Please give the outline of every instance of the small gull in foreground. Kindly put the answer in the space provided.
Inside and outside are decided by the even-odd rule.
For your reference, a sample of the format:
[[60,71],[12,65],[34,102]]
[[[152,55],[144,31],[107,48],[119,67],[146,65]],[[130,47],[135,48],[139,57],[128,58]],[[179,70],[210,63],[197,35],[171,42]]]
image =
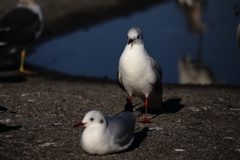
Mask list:
[[93,110],[88,112],[84,117],[82,121],[74,125],[74,127],[82,126],[86,127],[83,132],[80,141],[82,147],[87,153],[92,154],[96,154],[100,155],[123,151],[130,146],[134,139],[134,134],[133,134],[135,126],[136,120],[135,116],[132,112],[133,108],[131,103],[129,99],[127,100],[124,111],[117,114],[111,117],[106,117],[99,111]]
[[162,106],[162,73],[161,68],[157,61],[152,58],[146,51],[144,47],[143,41],[143,37],[139,28],[131,28],[128,32],[128,42],[120,58],[119,62],[118,75],[117,73],[118,79],[118,83],[121,88],[127,92],[130,98],[133,103],[132,96],[136,96],[141,98],[143,100],[145,108],[145,115],[144,120],[138,122],[147,123],[153,123],[152,121],[148,120],[147,115],[147,109],[148,107],[156,109],[160,109]]
[[24,60],[26,55],[26,51],[24,50],[25,46],[39,37],[42,31],[43,25],[43,20],[41,10],[38,4],[33,0],[19,0],[18,6],[13,10],[4,16],[0,21],[0,47],[5,51],[11,50],[8,52],[12,53],[16,52],[16,48],[20,47],[21,51],[21,58],[19,71],[23,73],[31,73],[31,72],[24,69]]

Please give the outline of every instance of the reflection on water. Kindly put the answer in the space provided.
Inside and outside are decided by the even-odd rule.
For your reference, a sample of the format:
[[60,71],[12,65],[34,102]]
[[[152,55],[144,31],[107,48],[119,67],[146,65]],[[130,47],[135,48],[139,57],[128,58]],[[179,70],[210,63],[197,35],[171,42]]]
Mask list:
[[[237,40],[238,48],[240,48],[240,24],[239,22],[237,29]],[[240,16],[240,4],[238,4],[234,6],[233,9],[233,10],[237,10],[235,13],[236,16]]]
[[207,4],[207,0],[178,0],[178,5],[181,10],[182,10],[186,17],[188,26],[187,24],[189,30],[196,33],[203,32],[203,30],[209,27],[209,25],[202,22],[202,17],[204,13],[203,13]]
[[218,82],[214,76],[213,72],[211,70],[202,60],[203,43],[204,38],[203,40],[204,31],[209,28],[208,24],[202,22],[202,17],[204,13],[205,9],[207,5],[207,1],[205,0],[178,0],[179,4],[179,8],[182,10],[186,17],[187,18],[188,28],[190,32],[195,33],[199,36],[198,43],[196,60],[191,60],[190,57],[183,57],[179,59],[178,63],[179,79],[179,83],[182,84],[200,84],[205,85],[210,84],[214,84],[218,83]]
[[202,62],[198,61],[194,61],[187,57],[184,57],[180,59],[178,64],[179,72],[179,83],[184,84],[200,84],[204,85],[209,84],[215,84],[219,82],[215,79],[215,78],[212,72],[208,67],[207,65]]
[[[225,0],[212,1],[202,0],[180,0],[178,1],[169,1],[139,13],[135,13],[128,17],[120,18],[104,23],[92,27],[86,32],[82,30],[52,40],[43,44],[36,49],[36,53],[27,58],[29,63],[46,67],[52,70],[57,70],[68,74],[101,77],[107,76],[111,79],[116,79],[119,58],[127,42],[126,35],[129,28],[137,26],[141,29],[143,34],[145,47],[149,54],[157,60],[162,67],[163,73],[163,83],[199,83],[203,84],[203,79],[209,79],[204,81],[204,84],[215,83],[221,80],[227,84],[240,85],[240,62],[239,64],[240,54],[236,42],[236,27],[239,22],[232,9],[234,5],[238,4],[238,0],[227,1]],[[195,81],[185,80],[189,77],[194,77]],[[205,74],[205,78],[201,77]],[[214,72],[214,75],[209,73]]]

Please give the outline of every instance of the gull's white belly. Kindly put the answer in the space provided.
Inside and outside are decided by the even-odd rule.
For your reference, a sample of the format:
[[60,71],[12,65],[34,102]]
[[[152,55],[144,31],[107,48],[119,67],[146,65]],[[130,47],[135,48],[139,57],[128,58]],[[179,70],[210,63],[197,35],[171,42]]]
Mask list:
[[133,52],[130,51],[132,50],[128,50],[128,53],[124,52],[120,58],[120,60],[119,71],[122,77],[122,82],[129,95],[141,96],[142,95],[148,96],[151,91],[153,87],[152,85],[153,85],[156,79],[156,74],[155,76],[154,71],[148,54],[137,54],[139,53],[135,51]]

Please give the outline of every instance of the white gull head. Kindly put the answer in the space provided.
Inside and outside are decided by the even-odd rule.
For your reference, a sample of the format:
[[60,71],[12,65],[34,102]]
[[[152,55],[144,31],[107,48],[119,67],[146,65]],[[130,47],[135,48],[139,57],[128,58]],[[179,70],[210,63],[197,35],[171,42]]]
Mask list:
[[134,28],[130,28],[127,35],[128,37],[128,45],[131,45],[131,47],[136,44],[143,44],[143,37],[140,29],[136,27],[132,27]]
[[82,123],[86,124],[83,126],[91,128],[92,126],[92,128],[97,127],[106,127],[106,122],[105,118],[101,112],[95,110],[91,110],[93,111],[90,111],[85,115],[83,121],[82,119]]

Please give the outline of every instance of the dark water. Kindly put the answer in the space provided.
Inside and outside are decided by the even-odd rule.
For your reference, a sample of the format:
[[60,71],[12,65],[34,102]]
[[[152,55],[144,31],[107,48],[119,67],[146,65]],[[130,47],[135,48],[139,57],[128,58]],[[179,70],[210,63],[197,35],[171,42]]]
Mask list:
[[107,76],[111,79],[116,79],[116,74],[118,66],[118,60],[127,42],[127,32],[130,27],[139,27],[143,34],[145,47],[149,54],[159,62],[163,71],[163,82],[172,83],[179,83],[179,76],[180,74],[178,66],[179,59],[184,56],[188,57],[192,60],[197,60],[198,51],[202,53],[202,63],[205,63],[214,74],[215,78],[226,84],[236,85],[240,85],[240,51],[237,47],[236,40],[236,31],[240,18],[234,15],[233,6],[239,3],[239,0],[213,0],[208,1],[203,12],[197,9],[194,13],[203,13],[201,25],[209,27],[203,30],[202,42],[198,33],[189,30],[188,23],[191,16],[184,14],[184,8],[180,9],[175,1],[170,1],[166,3],[155,6],[146,11],[135,13],[128,17],[119,18],[91,27],[86,31],[80,30],[47,42],[36,48],[36,53],[27,58],[27,62],[37,65],[46,67],[52,70],[57,70],[66,73],[76,75],[81,75],[99,77]]

